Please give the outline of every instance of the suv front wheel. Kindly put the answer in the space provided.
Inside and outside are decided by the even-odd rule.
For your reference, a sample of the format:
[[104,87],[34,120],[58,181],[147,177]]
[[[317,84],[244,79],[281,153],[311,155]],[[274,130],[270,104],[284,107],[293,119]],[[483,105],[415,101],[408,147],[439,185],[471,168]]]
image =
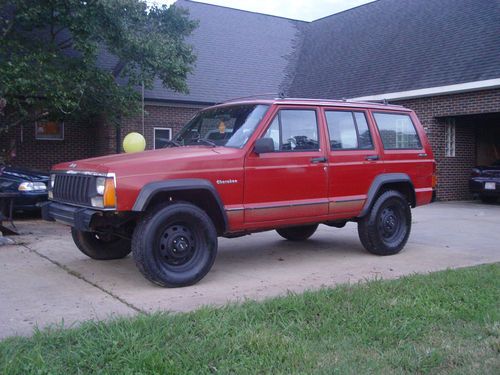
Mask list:
[[217,234],[213,223],[206,213],[196,206],[186,202],[180,202],[159,207],[146,214],[138,223],[133,234],[132,247],[133,257],[138,268],[145,277],[152,282],[164,287],[180,287],[194,284],[203,278],[208,273],[214,262],[217,251]]
[[374,254],[381,255],[392,255],[400,252],[407,242],[411,228],[411,210],[408,202],[402,194],[394,190],[390,190],[383,193],[378,197],[369,213],[358,222],[358,232],[361,242],[367,251]]

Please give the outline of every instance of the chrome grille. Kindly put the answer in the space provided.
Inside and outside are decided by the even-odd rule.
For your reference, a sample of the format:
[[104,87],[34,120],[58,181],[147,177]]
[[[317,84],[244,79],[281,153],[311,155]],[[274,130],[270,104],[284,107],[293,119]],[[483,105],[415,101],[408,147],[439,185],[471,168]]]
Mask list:
[[91,205],[90,198],[92,196],[95,189],[95,176],[64,174],[56,174],[53,191],[53,200],[81,205],[89,206]]

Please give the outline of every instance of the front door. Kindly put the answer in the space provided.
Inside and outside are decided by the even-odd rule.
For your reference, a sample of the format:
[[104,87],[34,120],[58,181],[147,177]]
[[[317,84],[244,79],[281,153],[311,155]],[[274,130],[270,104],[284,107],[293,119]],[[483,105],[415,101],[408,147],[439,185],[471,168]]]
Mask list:
[[253,151],[248,155],[245,165],[245,185],[244,192],[245,222],[248,228],[257,227],[256,223],[279,222],[290,224],[303,222],[310,218],[312,223],[315,219],[328,216],[328,207],[327,192],[328,174],[324,135],[318,124],[318,112],[316,108],[307,109],[289,107],[278,109],[261,138],[272,138],[274,145],[274,152],[257,154]]

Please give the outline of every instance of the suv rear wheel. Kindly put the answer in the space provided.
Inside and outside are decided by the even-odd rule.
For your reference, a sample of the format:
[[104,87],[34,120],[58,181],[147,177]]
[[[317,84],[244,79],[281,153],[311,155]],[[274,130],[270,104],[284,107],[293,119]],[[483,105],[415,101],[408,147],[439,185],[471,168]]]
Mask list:
[[401,251],[408,239],[411,229],[411,211],[408,202],[402,194],[392,189],[381,194],[377,199],[368,215],[362,218],[358,223],[358,233],[361,241],[366,250],[374,254],[381,255],[392,255]]
[[170,287],[180,287],[195,284],[207,274],[214,263],[217,251],[217,233],[211,220],[205,212],[196,206],[185,202],[180,202],[165,206],[161,206],[146,215],[140,220],[135,229],[132,242],[133,256],[137,266],[143,275],[152,282],[161,286]]
[[277,229],[277,233],[284,238],[291,241],[302,241],[307,239],[313,235],[318,228],[318,224],[312,224],[314,225],[309,225],[293,227]]
[[129,240],[105,233],[104,234],[92,232],[79,231],[74,228],[71,228],[71,232],[74,243],[82,253],[93,259],[100,260],[110,260],[124,258],[131,252],[131,244]]

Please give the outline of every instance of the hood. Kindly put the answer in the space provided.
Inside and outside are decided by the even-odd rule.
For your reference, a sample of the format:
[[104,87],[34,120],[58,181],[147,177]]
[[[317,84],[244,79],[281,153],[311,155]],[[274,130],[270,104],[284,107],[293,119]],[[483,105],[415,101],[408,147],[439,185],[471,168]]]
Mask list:
[[150,173],[153,169],[172,170],[177,169],[176,166],[185,165],[184,161],[196,162],[197,161],[201,163],[205,160],[212,160],[223,154],[231,153],[237,150],[223,147],[197,146],[185,146],[181,147],[175,147],[128,154],[118,154],[62,163],[54,166],[53,170],[89,171],[102,173],[115,172],[121,175],[138,174],[138,172]]
[[0,170],[0,175],[3,175],[13,179],[26,181],[37,182],[46,182],[49,178],[49,174],[44,172],[37,171],[19,168],[10,167],[6,167]]
[[500,171],[500,165],[492,165],[488,166],[478,166],[474,168],[481,170],[482,171]]

